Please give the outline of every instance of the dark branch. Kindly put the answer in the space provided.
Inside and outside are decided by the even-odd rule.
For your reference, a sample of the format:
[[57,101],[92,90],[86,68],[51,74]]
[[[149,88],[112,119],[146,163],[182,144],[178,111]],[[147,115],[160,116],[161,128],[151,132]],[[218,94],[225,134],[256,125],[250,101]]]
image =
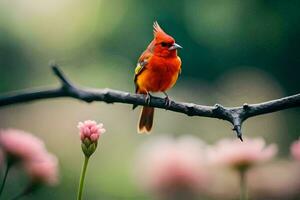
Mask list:
[[[242,140],[242,134],[241,130],[243,122],[247,119],[254,116],[265,114],[282,110],[295,107],[300,107],[300,94],[295,95],[257,104],[245,104],[239,107],[224,107],[218,104],[214,106],[196,105],[198,104],[171,101],[169,106],[166,106],[164,98],[152,97],[149,106],[168,110],[185,114],[189,116],[199,116],[222,119],[230,122],[233,126],[233,130],[236,131],[238,137]],[[94,101],[102,101],[108,103],[121,103],[139,105],[148,105],[144,95],[136,94],[131,94],[127,92],[109,89],[92,89],[79,87],[75,85],[67,79],[63,72],[59,69],[57,65],[53,64],[52,69],[55,75],[59,78],[61,85],[59,88],[49,89],[41,89],[20,91],[0,96],[0,107],[13,104],[32,101],[40,99],[46,99],[62,97],[69,97],[90,103]]]
[[52,68],[53,72],[60,80],[62,84],[62,86],[63,86],[67,87],[65,88],[72,87],[72,83],[68,80],[64,74],[55,63],[51,63],[53,64],[50,64],[51,68]]

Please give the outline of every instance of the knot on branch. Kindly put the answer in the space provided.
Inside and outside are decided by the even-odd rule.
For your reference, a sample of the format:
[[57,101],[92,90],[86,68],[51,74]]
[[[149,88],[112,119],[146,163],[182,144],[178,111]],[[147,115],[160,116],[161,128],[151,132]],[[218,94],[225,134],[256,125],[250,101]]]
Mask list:
[[250,108],[250,106],[246,103],[243,104],[243,109],[245,110],[249,110]]
[[212,109],[213,113],[214,113],[218,115],[221,115],[225,113],[226,111],[226,110],[223,106],[219,104],[215,104],[213,110]]
[[111,97],[110,92],[109,94],[109,89],[107,88],[106,87],[103,91],[104,96],[104,100],[105,102],[110,104],[114,103],[114,99],[112,98]]
[[189,103],[189,105],[188,103],[186,107],[187,109],[187,115],[190,116],[194,116],[195,114],[195,105],[191,103]]

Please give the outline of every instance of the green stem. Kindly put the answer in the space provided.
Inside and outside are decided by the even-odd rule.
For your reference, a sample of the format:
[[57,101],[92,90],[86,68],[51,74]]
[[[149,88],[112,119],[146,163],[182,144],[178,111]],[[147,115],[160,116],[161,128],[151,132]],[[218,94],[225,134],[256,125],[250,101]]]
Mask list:
[[248,170],[242,169],[238,172],[240,172],[240,200],[246,200],[248,199],[247,190],[247,184],[246,171]]
[[79,185],[78,192],[77,200],[81,200],[82,198],[83,189],[85,177],[86,172],[88,164],[89,158],[90,157],[85,156],[85,157],[82,169],[81,174]]
[[3,181],[2,179],[2,183],[0,189],[0,197],[2,195],[4,188],[7,178],[9,170],[11,166],[12,165],[8,162],[7,162],[5,171]]

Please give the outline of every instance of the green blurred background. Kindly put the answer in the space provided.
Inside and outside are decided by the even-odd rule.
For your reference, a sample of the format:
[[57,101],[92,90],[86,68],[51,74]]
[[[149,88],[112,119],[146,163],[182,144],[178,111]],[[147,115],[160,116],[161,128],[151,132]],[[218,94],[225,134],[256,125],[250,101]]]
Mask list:
[[[152,39],[152,24],[156,19],[165,31],[174,37],[178,43],[184,47],[179,53],[183,63],[181,75],[176,85],[168,94],[175,100],[210,105],[217,103],[227,106],[236,106],[245,103],[255,103],[294,94],[300,91],[300,58],[299,54],[300,34],[300,1],[296,0],[214,0],[182,1],[98,0],[85,1],[73,0],[52,0],[34,1],[0,0],[0,92],[5,93],[10,91],[43,86],[59,86],[48,65],[49,61],[54,59],[74,83],[90,87],[101,88],[105,87],[134,92],[133,74],[138,57]],[[46,188],[27,199],[75,199],[82,159],[79,139],[76,126],[79,120],[92,119],[103,122],[108,132],[101,138],[100,145],[90,164],[86,184],[85,199],[148,199],[138,188],[134,177],[135,157],[139,145],[149,138],[164,133],[175,135],[189,134],[196,135],[210,144],[223,137],[234,137],[230,124],[220,120],[194,117],[188,117],[184,115],[157,109],[152,135],[146,136],[137,135],[136,128],[139,112],[131,110],[131,106],[121,104],[109,105],[102,103],[87,104],[73,99],[46,100],[0,108],[0,128],[13,127],[26,130],[43,138],[49,150],[59,157],[61,169],[61,184],[55,188]],[[249,119],[243,126],[244,134],[249,137],[262,136],[269,142],[279,143],[281,157],[287,157],[290,143],[299,137],[299,108]],[[22,181],[12,179],[9,183],[11,192],[22,188]]]

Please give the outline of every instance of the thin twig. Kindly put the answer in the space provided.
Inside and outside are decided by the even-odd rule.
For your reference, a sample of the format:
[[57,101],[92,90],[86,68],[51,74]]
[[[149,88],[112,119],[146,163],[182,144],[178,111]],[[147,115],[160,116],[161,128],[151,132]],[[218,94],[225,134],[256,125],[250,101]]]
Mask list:
[[[166,106],[165,99],[157,97],[152,97],[149,106],[168,110],[185,114],[189,116],[198,116],[222,119],[228,121],[233,125],[233,129],[237,134],[237,135],[242,141],[242,123],[247,119],[255,116],[274,112],[290,108],[300,107],[300,94],[290,96],[257,104],[244,104],[243,106],[235,107],[225,107],[219,104],[213,106],[199,105],[192,103],[170,101],[170,105]],[[71,97],[89,103],[95,101],[102,101],[108,103],[121,103],[135,105],[148,105],[144,95],[130,93],[106,88],[104,89],[97,89],[85,88],[77,86],[70,81],[66,77],[56,64],[52,64],[52,69],[54,73],[61,82],[61,87],[50,89],[43,89],[19,91],[13,93],[0,96],[0,107],[13,104],[27,102],[36,100],[63,97]]]

